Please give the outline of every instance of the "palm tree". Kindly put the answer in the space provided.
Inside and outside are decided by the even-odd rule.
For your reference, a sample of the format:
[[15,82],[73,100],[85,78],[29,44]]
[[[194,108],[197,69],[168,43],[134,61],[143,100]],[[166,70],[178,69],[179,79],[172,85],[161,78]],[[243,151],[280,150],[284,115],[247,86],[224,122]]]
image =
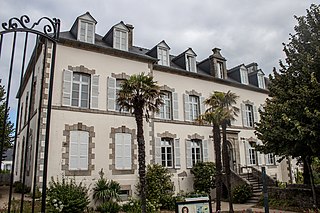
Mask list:
[[204,114],[200,116],[200,120],[202,120],[210,123],[213,125],[214,145],[216,159],[216,167],[217,171],[216,180],[216,210],[221,210],[221,187],[222,175],[221,152],[221,144],[220,125],[222,126],[223,144],[223,148],[222,152],[223,156],[223,164],[225,169],[226,175],[229,205],[229,212],[233,212],[232,198],[230,177],[231,173],[230,164],[230,158],[228,152],[227,140],[226,129],[229,124],[230,126],[230,121],[235,119],[239,110],[238,108],[233,106],[236,102],[238,96],[233,93],[229,91],[227,93],[219,92],[215,91],[211,96],[204,101],[205,105],[209,106],[209,107]]
[[141,73],[142,74],[133,75],[127,80],[124,81],[122,85],[118,95],[117,102],[120,106],[120,110],[124,109],[132,112],[135,117],[137,128],[138,154],[139,172],[140,190],[139,192],[142,204],[141,208],[143,213],[147,212],[146,211],[146,194],[145,189],[146,185],[146,181],[145,174],[146,176],[145,147],[145,143],[143,129],[143,116],[145,115],[146,120],[148,123],[150,113],[154,112],[158,112],[161,104],[163,104],[161,96],[160,89],[156,82],[154,81],[152,76]]

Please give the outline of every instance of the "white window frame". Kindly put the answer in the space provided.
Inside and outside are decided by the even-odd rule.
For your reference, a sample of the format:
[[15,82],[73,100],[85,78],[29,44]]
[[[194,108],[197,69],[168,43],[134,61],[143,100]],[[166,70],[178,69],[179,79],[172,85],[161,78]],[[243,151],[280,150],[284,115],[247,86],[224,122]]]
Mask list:
[[[124,79],[116,79],[115,89],[116,93],[116,99],[117,101],[119,94],[120,89],[121,91],[121,84],[126,80]],[[115,109],[116,111],[120,111],[120,107],[117,102],[116,100],[115,103]],[[121,111],[122,112],[128,113],[129,111],[128,109],[122,108]]]
[[132,152],[131,154],[132,148],[132,135],[128,133],[115,133],[115,169],[118,170],[131,170],[132,168]]
[[192,55],[188,54],[186,54],[186,70],[192,72],[196,72],[196,57]]
[[[91,86],[91,75],[81,73],[73,72],[72,75],[71,94],[71,106],[76,107],[85,108],[89,108],[90,106],[90,102],[91,92],[90,94]],[[86,106],[82,106],[82,100],[86,100],[82,98],[84,95],[82,90],[84,86],[86,86],[88,87],[87,91],[88,95],[86,102],[87,100],[87,104]],[[73,79],[75,75],[79,75],[80,76],[80,80],[78,81]],[[84,76],[88,77],[89,81],[88,82],[84,82],[83,79]],[[78,91],[75,91],[74,88],[74,87],[76,83],[79,87]],[[78,97],[74,97],[74,91],[76,92],[80,93]],[[77,105],[73,103],[73,100],[78,100],[78,104]]]
[[244,84],[248,85],[249,83],[248,78],[248,74],[247,70],[244,69],[240,69],[240,75],[241,83]]
[[[120,50],[127,51],[128,51],[128,32],[124,30],[116,28],[114,30],[114,35],[113,40],[114,44],[113,47]],[[119,39],[119,43],[118,44],[117,39]],[[119,38],[118,36],[117,34],[119,34]]]
[[158,64],[161,65],[165,66],[169,66],[169,50],[165,48],[161,47],[158,47],[157,51],[158,55],[158,60],[159,58]]
[[200,111],[199,101],[199,97],[194,95],[189,95],[189,113],[190,111],[189,116],[190,116],[189,119],[191,121],[193,121],[197,119],[199,115]]
[[245,108],[246,126],[249,127],[253,127],[254,125],[254,117],[253,106],[250,104],[245,104]]
[[[174,160],[173,147],[173,140],[170,138],[161,138],[161,163],[163,167],[169,168],[173,168],[174,163],[173,158]],[[171,156],[171,160],[170,158]]]
[[162,91],[163,95],[162,94],[163,103],[160,107],[160,109],[159,114],[161,119],[165,119],[169,120],[172,119],[172,93],[167,91]]
[[256,165],[257,163],[257,154],[255,148],[254,148],[249,144],[248,150],[249,156],[249,165]]
[[258,86],[260,88],[265,89],[265,85],[264,76],[263,74],[257,74]]
[[216,74],[217,78],[222,78],[220,79],[224,78],[223,67],[223,63],[219,62],[217,62],[217,76]]
[[191,140],[191,151],[192,165],[193,167],[196,163],[201,162],[203,161],[202,150],[202,141],[200,140]]
[[[78,34],[78,40],[81,41],[89,43],[94,44],[95,40],[95,24],[91,22],[83,20],[81,20],[79,21]],[[89,35],[90,37],[89,30],[89,25],[92,25],[92,41],[89,40]],[[84,27],[84,37],[82,40],[81,35],[82,27]]]
[[[89,160],[88,162],[89,142],[89,132],[85,131],[70,131],[70,135],[69,156],[69,170],[88,170],[88,166]],[[80,162],[84,162],[83,166]],[[71,160],[72,158],[76,161]]]
[[266,156],[265,160],[266,158],[266,165],[275,165],[275,157],[273,153],[269,153],[264,156]]

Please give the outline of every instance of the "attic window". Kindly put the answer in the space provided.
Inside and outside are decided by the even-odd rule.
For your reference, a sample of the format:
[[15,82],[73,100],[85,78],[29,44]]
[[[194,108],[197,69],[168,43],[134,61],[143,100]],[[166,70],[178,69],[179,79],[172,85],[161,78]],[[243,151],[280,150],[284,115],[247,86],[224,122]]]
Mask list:
[[257,78],[258,76],[258,87],[264,89],[265,89],[265,85],[264,76],[263,74],[258,74]]
[[216,77],[219,78],[224,78],[223,71],[223,63],[219,62],[217,62],[217,70]]
[[80,20],[80,24],[78,36],[78,40],[89,43],[93,44],[94,42],[94,32],[95,34],[94,27],[94,23],[82,20]]
[[169,55],[168,51],[169,53],[168,49],[162,47],[158,47],[158,51],[157,49],[158,55],[158,59],[159,59],[158,63],[159,65],[168,66],[169,64]]
[[128,32],[125,31],[120,29],[115,28],[114,31],[114,48],[121,50],[128,51]]
[[240,69],[240,73],[241,83],[244,84],[248,84],[249,83],[248,80],[248,73],[246,69]]
[[194,56],[190,55],[187,54],[186,57],[186,70],[192,72],[196,72],[196,60]]

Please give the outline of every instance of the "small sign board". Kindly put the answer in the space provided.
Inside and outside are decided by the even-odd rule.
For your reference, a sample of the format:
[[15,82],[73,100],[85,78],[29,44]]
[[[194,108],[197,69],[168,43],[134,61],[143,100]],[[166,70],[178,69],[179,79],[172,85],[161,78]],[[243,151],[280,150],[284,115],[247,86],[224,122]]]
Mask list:
[[193,198],[185,199],[188,201],[182,202],[176,202],[176,208],[175,213],[210,213],[209,208],[210,201],[209,200],[207,197],[202,197],[200,198]]

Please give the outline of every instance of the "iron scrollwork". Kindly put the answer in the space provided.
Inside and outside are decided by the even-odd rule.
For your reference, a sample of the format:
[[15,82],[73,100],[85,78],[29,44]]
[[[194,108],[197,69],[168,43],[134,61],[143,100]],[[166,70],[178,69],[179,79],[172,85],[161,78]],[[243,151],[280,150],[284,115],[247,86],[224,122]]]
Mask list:
[[[57,39],[59,38],[60,24],[60,20],[56,18],[51,19],[47,17],[43,17],[41,18],[30,26],[30,19],[27,15],[23,15],[19,18],[21,19],[14,17],[12,18],[7,22],[2,23],[2,27],[4,30],[11,31],[9,30],[18,31],[18,30],[25,31],[32,31],[52,38]],[[44,24],[43,28],[43,32],[35,30],[34,28],[38,26],[43,22],[44,22],[46,21],[49,23]]]

